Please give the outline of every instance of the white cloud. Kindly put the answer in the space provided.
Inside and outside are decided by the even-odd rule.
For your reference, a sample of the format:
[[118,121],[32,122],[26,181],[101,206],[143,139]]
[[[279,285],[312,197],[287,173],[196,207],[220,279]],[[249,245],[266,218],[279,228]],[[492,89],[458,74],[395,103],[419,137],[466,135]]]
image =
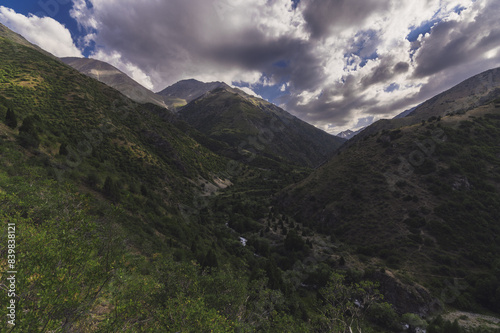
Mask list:
[[149,76],[145,73],[137,66],[129,62],[123,60],[121,54],[115,51],[109,54],[108,54],[101,50],[100,50],[92,55],[92,58],[106,62],[116,67],[124,72],[137,82],[149,89],[153,89],[153,85]]
[[[278,102],[295,115],[320,127],[339,131],[358,124],[359,119],[376,119],[393,116],[406,108],[413,106],[478,72],[500,64],[495,36],[500,29],[498,0],[429,0],[425,1],[367,0],[334,1],[314,0],[301,0],[295,11],[290,0],[178,0],[160,1],[138,0],[90,0],[92,7],[87,7],[84,0],[73,0],[75,4],[71,13],[97,44],[97,54],[105,54],[113,60],[113,52],[121,56],[113,64],[125,71],[122,64],[134,64],[137,80],[149,80],[157,91],[181,79],[194,78],[203,81],[224,81],[229,84],[249,85],[254,91],[259,84],[264,87],[277,85],[278,90],[290,92]],[[461,39],[474,41],[478,51],[466,47],[453,57],[454,70],[446,70],[451,48],[445,46]],[[405,37],[419,27],[426,33],[412,43]],[[434,25],[431,31],[425,29],[426,24]],[[440,31],[447,35],[439,39]],[[454,26],[445,30],[446,24]]]
[[254,96],[263,99],[263,97],[254,92],[251,88],[247,87],[243,87],[233,86],[233,88],[235,88],[239,89],[252,96]]
[[[277,0],[270,2],[266,0],[192,0],[188,1],[180,0],[163,1],[129,0],[118,1],[90,0],[92,8],[86,6],[84,0],[75,0],[70,14],[83,27],[88,29],[88,33],[95,33],[94,39],[98,51],[109,53],[116,50],[122,57],[122,61],[135,64],[150,76],[155,90],[160,90],[181,79],[194,78],[204,81],[244,82],[250,84],[269,82],[270,78],[263,77],[263,66],[269,66],[275,61],[279,61],[286,51],[282,44],[293,38],[302,40],[307,37],[302,26],[304,22],[299,12],[292,10],[291,0]],[[269,53],[269,46],[275,49]]]
[[[500,65],[500,59],[496,58],[498,44],[494,45],[495,36],[500,27],[497,18],[500,12],[494,0],[473,1],[469,0],[429,0],[424,3],[412,1],[385,1],[386,6],[380,6],[379,2],[364,1],[368,8],[364,17],[359,11],[352,13],[347,10],[339,15],[338,24],[323,12],[341,10],[329,6],[319,0],[300,1],[312,7],[305,12],[312,26],[311,34],[316,33],[317,40],[310,40],[308,45],[319,60],[318,79],[310,83],[305,91],[291,89],[292,94],[286,108],[298,116],[321,128],[333,128],[337,131],[348,129],[355,125],[358,119],[369,116],[375,120],[390,117],[433,96],[476,73]],[[430,22],[441,23],[455,21],[457,26],[447,32],[446,39],[430,38],[434,30],[419,38],[420,44],[415,57],[412,48],[417,47],[406,38],[412,30]],[[462,52],[457,49],[452,58],[453,44],[458,40],[468,41]],[[461,66],[445,72],[441,71],[452,59],[455,64],[471,64],[465,67]],[[423,76],[415,74],[425,66],[432,66]],[[353,0],[352,6],[356,7],[357,0]],[[481,48],[478,41],[483,41]],[[311,13],[312,8],[318,12]]]
[[45,17],[41,18],[33,15],[27,16],[17,13],[11,9],[0,5],[0,21],[9,28],[25,37],[29,41],[47,51],[59,57],[72,56],[81,57],[82,53],[75,45],[72,39],[69,31],[66,27],[50,17]]

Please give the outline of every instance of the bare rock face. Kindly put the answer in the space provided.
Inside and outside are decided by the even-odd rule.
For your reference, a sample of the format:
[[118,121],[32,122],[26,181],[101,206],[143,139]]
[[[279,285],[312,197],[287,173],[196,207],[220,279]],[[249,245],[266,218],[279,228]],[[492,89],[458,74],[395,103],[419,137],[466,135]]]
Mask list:
[[414,313],[422,316],[426,316],[430,314],[435,310],[431,306],[435,300],[426,289],[418,284],[410,285],[405,284],[395,277],[389,270],[385,272],[375,272],[372,277],[380,283],[380,291],[384,296],[384,300],[394,305],[397,312],[402,314],[407,313]]
[[470,190],[471,188],[471,186],[467,177],[465,176],[460,175],[456,176],[452,185],[452,188],[455,190]]

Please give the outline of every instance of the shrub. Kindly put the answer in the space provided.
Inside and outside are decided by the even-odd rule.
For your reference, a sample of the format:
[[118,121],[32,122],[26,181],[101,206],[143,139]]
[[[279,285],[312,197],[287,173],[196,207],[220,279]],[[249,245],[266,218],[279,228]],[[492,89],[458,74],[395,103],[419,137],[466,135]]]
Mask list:
[[371,306],[368,311],[368,315],[369,319],[380,326],[392,329],[396,329],[400,328],[399,323],[399,317],[395,311],[389,303],[386,302],[382,303],[376,303]]
[[91,171],[88,175],[86,179],[87,184],[92,187],[97,187],[101,182],[101,180],[98,175],[95,171]]

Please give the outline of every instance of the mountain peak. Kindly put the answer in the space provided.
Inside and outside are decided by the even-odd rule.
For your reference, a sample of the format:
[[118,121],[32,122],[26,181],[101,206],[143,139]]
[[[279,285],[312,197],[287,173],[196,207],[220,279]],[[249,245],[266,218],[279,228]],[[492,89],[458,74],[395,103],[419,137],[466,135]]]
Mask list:
[[365,127],[361,127],[363,128],[356,130],[358,131],[353,131],[349,129],[345,131],[339,133],[335,136],[348,140],[350,139],[362,131]]
[[191,78],[179,81],[157,93],[157,94],[162,96],[166,104],[171,106],[172,109],[176,109],[178,107],[183,106],[208,92],[220,87],[226,88],[230,88],[230,86],[223,82],[211,82],[207,83],[196,80]]
[[163,107],[167,107],[162,98],[143,86],[115,67],[108,63],[95,59],[90,58],[68,57],[64,57],[59,60],[84,74],[100,81],[116,89],[131,99],[141,103],[152,103]]
[[248,159],[260,167],[284,162],[303,167],[315,167],[327,160],[344,141],[343,139],[333,136],[295,117],[273,104],[259,98],[247,94],[241,90],[223,84],[206,92],[189,103],[178,112],[178,116],[196,129],[214,139],[225,143],[239,151],[252,151],[253,156]]

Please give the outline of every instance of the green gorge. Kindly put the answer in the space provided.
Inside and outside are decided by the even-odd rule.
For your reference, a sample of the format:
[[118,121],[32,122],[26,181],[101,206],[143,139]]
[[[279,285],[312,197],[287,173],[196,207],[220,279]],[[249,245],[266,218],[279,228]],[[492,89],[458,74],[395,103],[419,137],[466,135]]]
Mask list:
[[[380,121],[346,142],[302,121],[274,105],[235,88],[217,86],[189,101],[172,91],[167,98],[187,101],[172,112],[158,104],[136,102],[109,86],[83,74],[33,46],[0,25],[0,255],[1,280],[0,316],[7,318],[9,302],[14,298],[16,307],[15,327],[2,321],[1,332],[401,332],[406,329],[426,328],[428,332],[499,332],[500,310],[500,83],[482,95],[472,96],[469,108],[447,108],[445,113],[416,110],[409,119]],[[9,225],[15,225],[16,297],[7,294]],[[482,320],[465,315],[455,318],[457,311],[478,314]],[[491,71],[497,83],[500,70]]]

